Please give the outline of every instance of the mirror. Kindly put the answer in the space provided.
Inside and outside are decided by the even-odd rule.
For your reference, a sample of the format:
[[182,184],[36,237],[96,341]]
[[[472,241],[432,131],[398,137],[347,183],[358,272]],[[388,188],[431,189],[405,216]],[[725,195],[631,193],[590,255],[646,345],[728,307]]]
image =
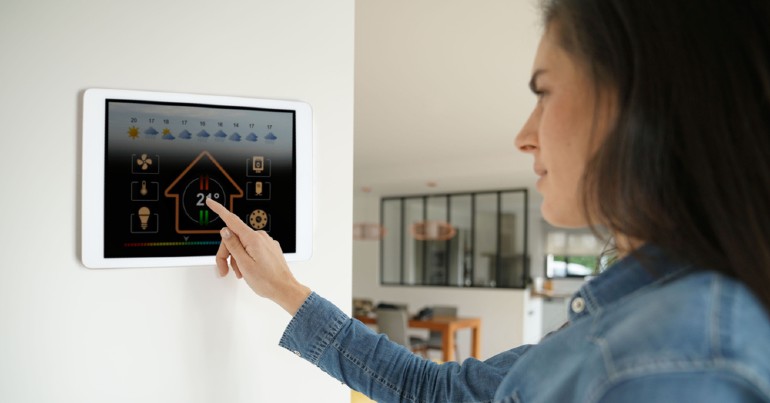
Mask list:
[[526,189],[392,197],[381,198],[381,224],[388,229],[387,234],[380,242],[380,258],[381,284],[388,285],[442,286],[457,287],[515,288],[525,288],[529,277],[527,245],[528,196]]

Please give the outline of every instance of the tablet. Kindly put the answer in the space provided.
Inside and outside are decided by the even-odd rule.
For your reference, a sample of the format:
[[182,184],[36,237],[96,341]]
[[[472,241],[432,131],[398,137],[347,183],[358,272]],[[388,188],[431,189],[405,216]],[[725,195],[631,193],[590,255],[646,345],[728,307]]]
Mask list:
[[205,198],[211,198],[221,203],[255,230],[266,231],[279,242],[287,260],[309,260],[312,248],[312,112],[308,104],[296,101],[107,89],[88,89],[83,96],[82,209],[82,262],[88,268],[142,267],[212,265],[221,240],[219,231],[224,225],[223,221],[205,205]]

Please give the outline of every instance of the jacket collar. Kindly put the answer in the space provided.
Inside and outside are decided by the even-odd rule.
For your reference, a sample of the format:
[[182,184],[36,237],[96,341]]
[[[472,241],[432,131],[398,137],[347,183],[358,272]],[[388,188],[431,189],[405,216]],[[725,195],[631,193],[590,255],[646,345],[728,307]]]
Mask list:
[[606,307],[645,289],[668,282],[694,270],[692,265],[677,262],[663,250],[651,244],[646,244],[617,262],[613,264],[598,276],[585,284],[581,288],[572,298],[570,305],[569,317],[571,322],[581,317],[597,313]]

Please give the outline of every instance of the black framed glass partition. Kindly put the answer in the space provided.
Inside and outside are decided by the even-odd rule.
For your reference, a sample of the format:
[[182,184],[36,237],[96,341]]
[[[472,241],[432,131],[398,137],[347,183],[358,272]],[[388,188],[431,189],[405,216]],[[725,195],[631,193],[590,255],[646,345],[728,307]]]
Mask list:
[[381,223],[388,231],[380,242],[380,280],[382,285],[401,285],[502,288],[525,288],[529,277],[527,234],[528,214],[528,189],[512,189],[491,191],[385,197],[381,199]]

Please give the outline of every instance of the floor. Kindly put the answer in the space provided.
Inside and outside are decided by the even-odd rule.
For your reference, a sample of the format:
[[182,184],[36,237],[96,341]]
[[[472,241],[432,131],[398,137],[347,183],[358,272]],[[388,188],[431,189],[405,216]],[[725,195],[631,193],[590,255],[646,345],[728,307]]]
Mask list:
[[351,390],[351,403],[368,403],[373,402],[375,401],[369,399],[364,395],[356,391]]

